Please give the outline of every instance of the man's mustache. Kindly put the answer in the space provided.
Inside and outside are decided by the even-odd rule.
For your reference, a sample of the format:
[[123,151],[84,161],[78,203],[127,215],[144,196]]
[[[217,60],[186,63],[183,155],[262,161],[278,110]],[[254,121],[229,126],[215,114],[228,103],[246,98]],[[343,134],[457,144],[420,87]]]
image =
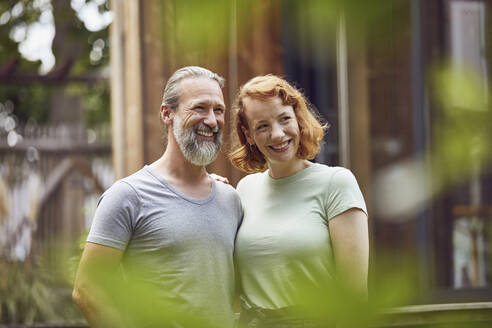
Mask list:
[[198,124],[194,126],[193,131],[195,132],[198,130],[206,131],[207,132],[218,133],[220,130],[219,126],[217,125],[216,124],[215,128],[212,128],[207,125],[203,123],[198,123]]

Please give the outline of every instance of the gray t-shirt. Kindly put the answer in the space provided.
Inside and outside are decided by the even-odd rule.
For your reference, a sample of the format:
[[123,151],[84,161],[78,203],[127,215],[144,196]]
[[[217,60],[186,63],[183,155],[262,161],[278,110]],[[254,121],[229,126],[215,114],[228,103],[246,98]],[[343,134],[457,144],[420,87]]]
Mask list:
[[199,200],[188,197],[177,190],[147,165],[139,171],[113,184],[102,196],[98,205],[87,241],[116,248],[125,251],[122,262],[125,272],[138,273],[139,280],[150,284],[161,292],[164,301],[172,301],[176,306],[213,319],[214,322],[232,326],[233,319],[234,277],[233,252],[236,233],[242,218],[242,211],[240,201],[236,192],[231,186],[212,180],[212,191],[206,198]]

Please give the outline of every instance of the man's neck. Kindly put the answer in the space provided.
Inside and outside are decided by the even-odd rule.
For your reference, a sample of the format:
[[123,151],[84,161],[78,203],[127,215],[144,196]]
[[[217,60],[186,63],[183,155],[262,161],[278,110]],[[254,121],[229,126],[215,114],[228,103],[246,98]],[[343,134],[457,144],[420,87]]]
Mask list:
[[165,152],[161,157],[150,165],[153,170],[167,180],[172,185],[184,194],[190,197],[198,199],[203,199],[209,195],[212,187],[212,183],[204,166],[198,166],[191,163],[185,158],[178,145],[172,140],[170,138]]
[[165,152],[158,160],[151,164],[152,168],[160,174],[171,180],[179,180],[186,183],[198,183],[204,179],[207,175],[206,168],[203,166],[198,166],[191,163],[185,158],[180,149],[169,144]]

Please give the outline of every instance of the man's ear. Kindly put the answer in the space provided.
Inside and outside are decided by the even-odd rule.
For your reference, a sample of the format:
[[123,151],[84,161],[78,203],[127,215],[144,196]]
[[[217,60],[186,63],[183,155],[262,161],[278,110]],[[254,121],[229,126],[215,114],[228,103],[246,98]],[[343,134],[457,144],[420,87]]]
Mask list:
[[172,124],[174,116],[174,110],[164,104],[162,104],[160,108],[160,117],[165,126],[169,126]]
[[254,145],[255,143],[252,137],[250,136],[249,131],[249,130],[242,125],[241,124],[241,129],[246,138],[247,141],[250,145]]

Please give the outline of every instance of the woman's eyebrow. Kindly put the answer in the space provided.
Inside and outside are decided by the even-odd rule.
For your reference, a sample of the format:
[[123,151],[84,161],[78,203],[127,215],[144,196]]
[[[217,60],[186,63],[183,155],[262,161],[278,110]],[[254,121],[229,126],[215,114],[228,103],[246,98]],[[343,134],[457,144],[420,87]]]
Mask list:
[[264,119],[259,120],[255,121],[254,122],[254,126],[256,126],[260,124],[268,123],[268,120]]
[[276,116],[279,117],[283,116],[287,114],[287,115],[291,115],[289,111],[285,110],[283,111]]

